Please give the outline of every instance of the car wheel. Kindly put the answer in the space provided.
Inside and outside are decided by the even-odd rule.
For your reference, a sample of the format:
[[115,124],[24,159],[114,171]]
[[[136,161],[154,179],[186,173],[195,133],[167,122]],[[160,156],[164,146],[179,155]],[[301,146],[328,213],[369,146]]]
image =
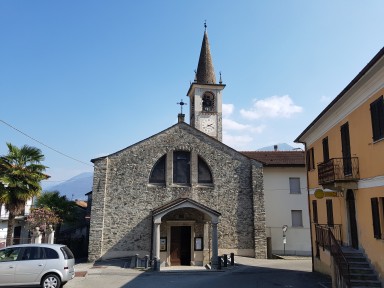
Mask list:
[[61,282],[60,277],[54,274],[47,274],[43,279],[41,283],[41,287],[44,288],[60,288],[61,286]]

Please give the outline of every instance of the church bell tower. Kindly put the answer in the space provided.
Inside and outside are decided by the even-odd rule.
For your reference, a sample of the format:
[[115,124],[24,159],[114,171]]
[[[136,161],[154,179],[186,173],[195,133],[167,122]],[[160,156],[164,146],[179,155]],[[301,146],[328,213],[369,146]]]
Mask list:
[[206,24],[204,24],[205,28],[199,60],[197,69],[195,72],[195,78],[188,91],[187,95],[190,99],[190,125],[212,137],[222,142],[222,91],[225,87],[221,80],[221,73],[220,76],[219,84],[216,83],[216,78],[214,70],[206,28]]

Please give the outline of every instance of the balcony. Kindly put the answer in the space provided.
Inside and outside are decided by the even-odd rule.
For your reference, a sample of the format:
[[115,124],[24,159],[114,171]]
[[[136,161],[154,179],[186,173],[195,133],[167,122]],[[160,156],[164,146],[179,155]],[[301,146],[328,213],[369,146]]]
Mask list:
[[356,188],[357,182],[359,179],[359,163],[357,157],[347,157],[343,158],[333,158],[325,162],[318,164],[318,180],[320,185],[325,186],[330,188],[334,188],[338,186],[343,186],[343,188],[354,189]]

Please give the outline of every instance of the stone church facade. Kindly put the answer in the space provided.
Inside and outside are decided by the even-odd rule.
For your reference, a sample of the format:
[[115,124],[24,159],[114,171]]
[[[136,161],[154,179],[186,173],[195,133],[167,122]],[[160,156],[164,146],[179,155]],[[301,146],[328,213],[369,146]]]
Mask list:
[[180,114],[178,123],[161,132],[113,154],[91,160],[94,164],[94,174],[89,245],[89,260],[131,256],[137,254],[141,256],[150,255],[151,259],[157,259],[162,266],[217,264],[217,256],[226,253],[266,259],[266,239],[263,182],[263,169],[260,163],[247,157],[222,143],[221,112],[223,83],[216,82],[208,40],[207,32],[205,31],[195,80],[189,88],[191,125],[182,122],[184,115]]

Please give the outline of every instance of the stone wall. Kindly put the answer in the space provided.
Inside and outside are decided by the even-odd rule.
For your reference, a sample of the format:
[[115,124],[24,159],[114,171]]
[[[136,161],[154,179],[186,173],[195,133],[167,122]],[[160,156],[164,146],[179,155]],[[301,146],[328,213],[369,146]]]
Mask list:
[[[99,258],[119,257],[137,254],[149,255],[151,250],[152,224],[151,211],[156,208],[180,197],[190,198],[221,213],[220,222],[218,226],[219,248],[240,251],[254,250],[257,257],[262,257],[266,252],[265,225],[265,217],[262,181],[262,168],[257,162],[253,162],[238,152],[184,123],[179,123],[162,132],[120,151],[103,158],[94,159],[95,168],[93,188],[93,203],[91,211],[91,220],[89,250],[89,260],[93,261]],[[175,150],[191,151],[191,186],[186,186],[172,184],[172,163],[169,159]],[[151,170],[159,158],[167,153],[167,180],[166,185],[152,185],[148,183]],[[197,164],[197,155],[203,158],[210,168],[212,173],[214,185],[202,185],[197,182]]]

